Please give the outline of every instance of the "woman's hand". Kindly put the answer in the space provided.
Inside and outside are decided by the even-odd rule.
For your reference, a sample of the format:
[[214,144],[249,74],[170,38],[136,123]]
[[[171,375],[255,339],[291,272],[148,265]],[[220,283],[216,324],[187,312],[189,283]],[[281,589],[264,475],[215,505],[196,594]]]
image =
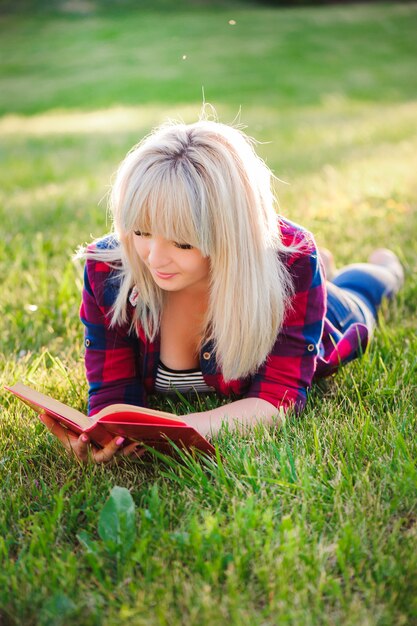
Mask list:
[[67,451],[74,454],[81,463],[86,463],[90,460],[95,463],[109,463],[115,459],[116,454],[123,456],[127,456],[132,455],[136,457],[144,455],[145,449],[137,447],[141,444],[133,443],[128,446],[121,448],[125,440],[123,437],[118,436],[108,443],[104,448],[100,449],[90,443],[90,440],[87,434],[81,434],[79,437],[67,429],[62,427],[58,422],[45,413],[40,413],[39,417],[51,433],[59,439]]

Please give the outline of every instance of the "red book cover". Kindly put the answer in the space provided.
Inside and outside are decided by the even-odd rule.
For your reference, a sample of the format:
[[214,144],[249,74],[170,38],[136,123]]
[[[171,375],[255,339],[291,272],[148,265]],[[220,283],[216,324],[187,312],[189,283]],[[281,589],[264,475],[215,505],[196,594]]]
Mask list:
[[117,404],[106,407],[93,416],[89,417],[78,411],[21,383],[5,388],[12,393],[38,413],[45,413],[76,434],[87,433],[93,442],[100,446],[104,446],[117,435],[122,436],[131,441],[137,441],[164,451],[169,450],[169,439],[181,448],[195,448],[209,454],[214,454],[214,447],[199,433],[193,428],[172,414],[147,408],[124,404]]

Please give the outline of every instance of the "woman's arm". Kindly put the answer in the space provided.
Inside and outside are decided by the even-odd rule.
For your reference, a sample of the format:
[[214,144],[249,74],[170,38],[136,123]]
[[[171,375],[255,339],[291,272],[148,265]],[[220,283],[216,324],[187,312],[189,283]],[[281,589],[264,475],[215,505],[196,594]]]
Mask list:
[[238,400],[212,410],[184,415],[180,417],[188,424],[194,428],[202,435],[209,438],[217,434],[220,430],[223,424],[227,424],[231,430],[245,430],[246,427],[250,427],[257,423],[262,423],[266,425],[280,424],[285,419],[284,410],[273,405],[267,401],[260,398],[251,397]]
[[224,422],[231,428],[236,429],[247,427],[259,422],[269,425],[283,422],[286,411],[292,408],[299,412],[305,405],[308,389],[311,385],[322,335],[325,312],[325,287],[316,248],[312,239],[308,247],[295,254],[291,260],[290,270],[294,281],[294,295],[282,329],[269,356],[253,377],[245,398],[217,408],[213,410],[183,416],[184,421],[196,428],[203,436],[216,435]]
[[[85,365],[87,378],[89,385],[89,416],[110,404],[122,403],[140,406],[145,404],[145,394],[138,370],[138,339],[129,332],[129,323],[115,328],[110,327],[109,320],[111,310],[117,291],[117,286],[111,277],[111,269],[107,264],[89,259],[85,265],[84,284],[80,314],[81,320],[85,326]],[[78,437],[70,433],[49,416],[42,414],[41,419],[47,427],[61,442],[66,450],[80,461],[84,463],[90,460],[96,463],[109,463],[116,454],[125,456],[129,454],[141,455],[136,444],[123,447],[124,438],[116,437],[102,449],[96,448],[84,433]]]
[[84,275],[84,284],[80,317],[85,327],[85,364],[86,374],[89,385],[89,415],[93,415],[110,404],[121,403],[143,406],[146,402],[145,394],[138,368],[138,338],[129,332],[130,322],[112,327],[110,325],[111,310],[118,290],[118,284],[114,280],[110,267],[104,263],[89,259],[86,264]]

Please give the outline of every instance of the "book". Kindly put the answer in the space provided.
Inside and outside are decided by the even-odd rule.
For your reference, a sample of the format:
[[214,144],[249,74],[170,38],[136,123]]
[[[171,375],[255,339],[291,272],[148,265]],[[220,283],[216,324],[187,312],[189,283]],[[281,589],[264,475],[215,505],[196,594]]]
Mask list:
[[21,383],[5,388],[38,413],[45,413],[57,421],[64,427],[76,434],[86,433],[92,442],[102,448],[116,436],[122,436],[126,438],[126,444],[136,441],[164,452],[172,450],[171,441],[181,448],[196,448],[208,454],[215,454],[214,447],[196,430],[174,415],[166,412],[125,404],[116,404],[105,407],[90,418],[79,411],[60,402]]

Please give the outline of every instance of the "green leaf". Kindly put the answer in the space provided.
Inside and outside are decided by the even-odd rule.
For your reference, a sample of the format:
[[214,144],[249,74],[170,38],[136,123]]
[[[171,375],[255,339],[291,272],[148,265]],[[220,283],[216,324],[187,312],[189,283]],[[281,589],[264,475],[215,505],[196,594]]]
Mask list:
[[110,495],[103,508],[100,514],[98,526],[98,531],[99,535],[103,541],[108,552],[115,554],[125,555],[132,549],[136,535],[135,504],[129,491],[125,488],[115,486],[111,491]]

